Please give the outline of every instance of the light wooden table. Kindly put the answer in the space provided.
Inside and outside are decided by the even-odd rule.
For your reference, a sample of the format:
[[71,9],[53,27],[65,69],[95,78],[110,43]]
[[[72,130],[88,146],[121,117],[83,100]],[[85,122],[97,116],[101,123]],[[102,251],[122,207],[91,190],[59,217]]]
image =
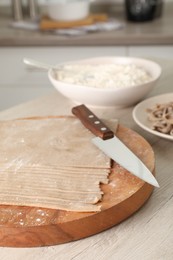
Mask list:
[[[173,142],[153,136],[138,127],[134,122],[132,118],[132,111],[133,107],[121,109],[92,109],[98,116],[113,118],[119,118],[120,122],[133,129],[145,137],[147,141],[151,144],[155,153],[156,161],[156,175],[160,185],[160,189],[155,189],[151,197],[148,201],[139,211],[122,223],[108,230],[82,240],[56,246],[36,248],[0,248],[0,259],[3,260],[56,260],[67,260],[71,259],[80,260],[108,260],[172,260],[173,258],[173,165],[172,161],[173,151]],[[55,92],[53,95],[40,98],[17,106],[0,113],[0,120],[16,118],[28,116],[45,115],[66,115],[71,114],[71,109],[74,104]],[[173,61],[158,60],[163,69],[163,73],[159,83],[150,96],[173,91]]]

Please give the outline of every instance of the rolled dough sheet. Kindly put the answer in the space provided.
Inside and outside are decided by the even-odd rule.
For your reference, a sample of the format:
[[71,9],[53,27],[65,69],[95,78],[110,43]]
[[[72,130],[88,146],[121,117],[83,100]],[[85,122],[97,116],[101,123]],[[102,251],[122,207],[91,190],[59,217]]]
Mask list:
[[[100,207],[96,203],[102,198],[103,194],[100,188],[100,183],[108,183],[108,177],[110,169],[110,159],[105,155],[96,147],[91,143],[92,134],[87,130],[83,126],[78,119],[71,117],[52,118],[4,121],[0,123],[0,204],[30,206],[35,206],[82,212],[89,211],[99,211]],[[115,121],[112,126],[116,126]]]

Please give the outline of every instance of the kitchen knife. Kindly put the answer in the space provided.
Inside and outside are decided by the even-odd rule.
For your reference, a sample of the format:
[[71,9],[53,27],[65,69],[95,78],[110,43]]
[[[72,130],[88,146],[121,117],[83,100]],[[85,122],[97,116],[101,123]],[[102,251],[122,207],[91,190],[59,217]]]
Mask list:
[[137,156],[119,139],[115,136],[113,132],[93,113],[84,105],[80,105],[72,108],[72,113],[77,117],[78,117],[85,127],[91,131],[96,137],[92,139],[92,142],[107,155],[131,173],[136,176],[148,183],[156,187],[160,187],[157,181],[153,175],[149,170]]

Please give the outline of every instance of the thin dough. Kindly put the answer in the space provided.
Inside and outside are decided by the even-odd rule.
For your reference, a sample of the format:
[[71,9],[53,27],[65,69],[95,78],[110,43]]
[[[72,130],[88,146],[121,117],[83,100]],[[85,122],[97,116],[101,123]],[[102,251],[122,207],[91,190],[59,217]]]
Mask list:
[[[96,147],[91,143],[92,134],[87,130],[83,126],[77,118],[70,117],[64,118],[53,118],[22,120],[4,121],[0,123],[0,204],[31,206],[35,206],[82,212],[89,211],[99,211],[100,207],[96,204],[102,197],[103,193],[100,188],[100,183],[107,184],[110,167],[110,159],[105,155]],[[111,126],[116,126],[115,121]]]

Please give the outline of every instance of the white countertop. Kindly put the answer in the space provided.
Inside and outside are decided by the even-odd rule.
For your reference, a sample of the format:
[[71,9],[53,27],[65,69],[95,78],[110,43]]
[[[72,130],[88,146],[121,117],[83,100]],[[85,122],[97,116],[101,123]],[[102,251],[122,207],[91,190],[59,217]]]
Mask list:
[[[155,153],[156,163],[156,174],[160,187],[155,189],[152,195],[145,205],[137,212],[132,216],[118,225],[99,234],[77,241],[65,244],[38,248],[0,248],[0,259],[3,260],[57,260],[68,260],[72,259],[79,260],[90,260],[94,259],[105,260],[139,260],[172,260],[173,254],[173,201],[173,185],[172,162],[173,147],[172,142],[152,135],[139,128],[134,122],[132,118],[132,111],[133,107],[130,108],[118,109],[113,108],[109,109],[93,109],[98,116],[113,118],[119,118],[120,122],[141,134],[151,145]],[[74,104],[56,92],[52,94],[17,106],[1,112],[0,117],[1,120],[21,117],[25,116],[48,115],[64,115],[71,114],[71,109]],[[162,60],[158,60],[163,69],[163,74],[157,86],[150,96],[152,96],[172,91],[173,73],[172,75],[173,61]]]
[[108,31],[103,31],[94,33],[90,33],[85,35],[70,37],[62,35],[56,35],[50,32],[45,32],[38,30],[34,31],[30,30],[15,29],[8,25],[12,22],[12,18],[8,9],[5,13],[1,7],[0,14],[0,24],[1,28],[0,33],[0,46],[109,46],[150,45],[172,45],[173,41],[173,30],[172,26],[173,20],[172,12],[173,10],[173,6],[172,2],[168,3],[165,3],[163,10],[163,15],[160,17],[151,21],[143,22],[138,22],[136,23],[127,21],[125,13],[124,5],[120,4],[110,5],[101,7],[103,6],[96,5],[92,12],[100,13],[101,12],[108,13],[109,16],[114,18],[124,25],[121,29]]

